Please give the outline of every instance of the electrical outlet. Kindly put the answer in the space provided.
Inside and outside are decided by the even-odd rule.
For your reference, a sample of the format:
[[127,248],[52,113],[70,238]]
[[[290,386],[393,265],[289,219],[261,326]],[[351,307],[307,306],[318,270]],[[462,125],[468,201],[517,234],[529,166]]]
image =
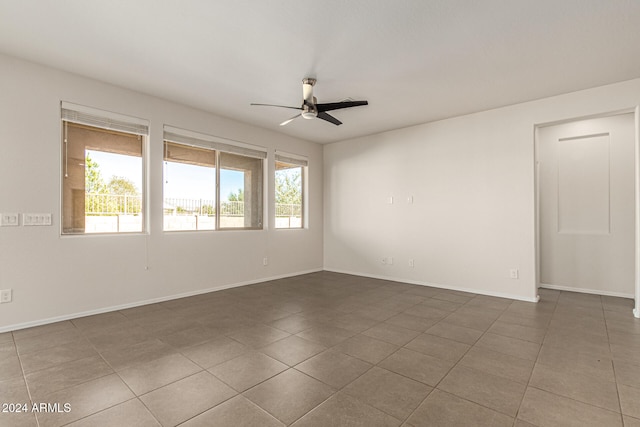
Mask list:
[[263,259],[263,266],[267,266],[268,264],[268,259],[269,258],[265,257]]
[[518,279],[519,277],[519,270],[517,269],[510,269],[509,273],[509,277],[512,279]]
[[413,204],[414,200],[413,196],[408,196],[407,199],[407,203],[409,204]]
[[8,303],[12,301],[12,289],[6,289],[0,291],[0,303]]
[[19,214],[17,213],[2,213],[4,214],[0,214],[0,226],[18,226],[19,224]]
[[415,266],[415,264],[414,259],[409,259],[408,264],[410,268],[414,268]]

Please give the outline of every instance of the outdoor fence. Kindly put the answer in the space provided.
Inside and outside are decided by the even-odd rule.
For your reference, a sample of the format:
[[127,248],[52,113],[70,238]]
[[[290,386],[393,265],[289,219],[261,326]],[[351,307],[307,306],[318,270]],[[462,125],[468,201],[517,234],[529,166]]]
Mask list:
[[[141,228],[141,222],[142,200],[140,195],[97,194],[91,193],[85,195],[85,215],[87,219],[86,232],[105,232],[134,231]],[[211,229],[215,228],[215,219],[216,213],[215,200],[208,199],[164,198],[163,208],[165,220],[164,225],[164,230],[192,230]],[[275,204],[276,228],[296,227],[301,224],[302,208],[301,204]],[[244,201],[221,201],[220,206],[220,217],[229,220],[236,218],[240,221],[245,215]],[[123,230],[122,223],[132,223],[132,229]]]

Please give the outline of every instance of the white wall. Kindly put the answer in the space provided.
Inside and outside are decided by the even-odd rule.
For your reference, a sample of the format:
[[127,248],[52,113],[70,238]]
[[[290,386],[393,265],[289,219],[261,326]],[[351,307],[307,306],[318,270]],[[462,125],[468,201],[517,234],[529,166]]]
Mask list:
[[[324,150],[324,207],[325,211],[324,260],[325,269],[445,287],[532,301],[536,298],[535,257],[534,125],[632,108],[640,103],[640,79],[630,81],[388,132],[327,145]],[[519,279],[509,279],[509,269],[519,269]],[[381,263],[382,257],[393,257],[393,265]],[[415,268],[408,267],[408,259],[415,259]],[[413,204],[406,203],[407,196],[414,196]],[[387,197],[393,197],[393,204],[388,204]]]
[[[0,332],[65,317],[220,287],[321,269],[323,228],[322,193],[322,146],[271,132],[149,96],[5,56],[0,57],[0,212],[53,213],[53,227],[0,227],[0,289],[13,288],[13,302],[0,305]],[[163,123],[174,126],[268,148],[268,177],[274,173],[273,154],[276,149],[309,156],[309,228],[305,230],[283,230],[162,233],[162,149]],[[149,163],[150,234],[144,235],[60,236],[60,163],[61,144],[60,100],[150,120]],[[273,224],[273,206],[268,204],[269,223]],[[268,192],[274,194],[273,180],[268,180]],[[270,264],[264,268],[262,260],[267,255]]]

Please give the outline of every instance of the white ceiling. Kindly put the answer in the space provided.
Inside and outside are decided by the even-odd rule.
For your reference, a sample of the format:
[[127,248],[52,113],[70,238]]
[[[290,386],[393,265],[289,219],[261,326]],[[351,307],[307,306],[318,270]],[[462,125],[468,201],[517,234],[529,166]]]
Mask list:
[[[326,143],[640,77],[640,0],[245,0],[0,0],[0,52],[5,53],[202,109],[220,115],[312,141]],[[282,128],[277,124],[296,113],[292,110],[251,106],[250,102],[300,106],[302,99],[301,79],[308,76],[319,79],[314,92],[320,102],[334,102],[348,98],[369,100],[369,105],[331,113],[345,123],[339,127],[320,120],[297,120]]]

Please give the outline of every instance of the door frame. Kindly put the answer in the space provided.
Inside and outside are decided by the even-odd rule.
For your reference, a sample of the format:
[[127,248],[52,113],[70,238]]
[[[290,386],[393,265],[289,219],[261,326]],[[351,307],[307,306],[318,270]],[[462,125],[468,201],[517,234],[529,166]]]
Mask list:
[[640,106],[635,106],[630,108],[593,115],[542,123],[534,125],[534,156],[533,161],[534,165],[534,202],[535,206],[534,215],[534,232],[535,238],[534,242],[535,246],[534,250],[535,258],[534,262],[535,268],[535,289],[534,295],[538,295],[538,290],[541,286],[540,279],[540,216],[539,207],[540,187],[539,183],[540,175],[538,158],[539,130],[541,128],[584,120],[596,119],[618,115],[633,113],[635,126],[634,137],[634,178],[635,184],[634,188],[635,247],[635,251],[634,258],[635,262],[634,277],[634,303],[633,314],[636,318],[640,318]]

